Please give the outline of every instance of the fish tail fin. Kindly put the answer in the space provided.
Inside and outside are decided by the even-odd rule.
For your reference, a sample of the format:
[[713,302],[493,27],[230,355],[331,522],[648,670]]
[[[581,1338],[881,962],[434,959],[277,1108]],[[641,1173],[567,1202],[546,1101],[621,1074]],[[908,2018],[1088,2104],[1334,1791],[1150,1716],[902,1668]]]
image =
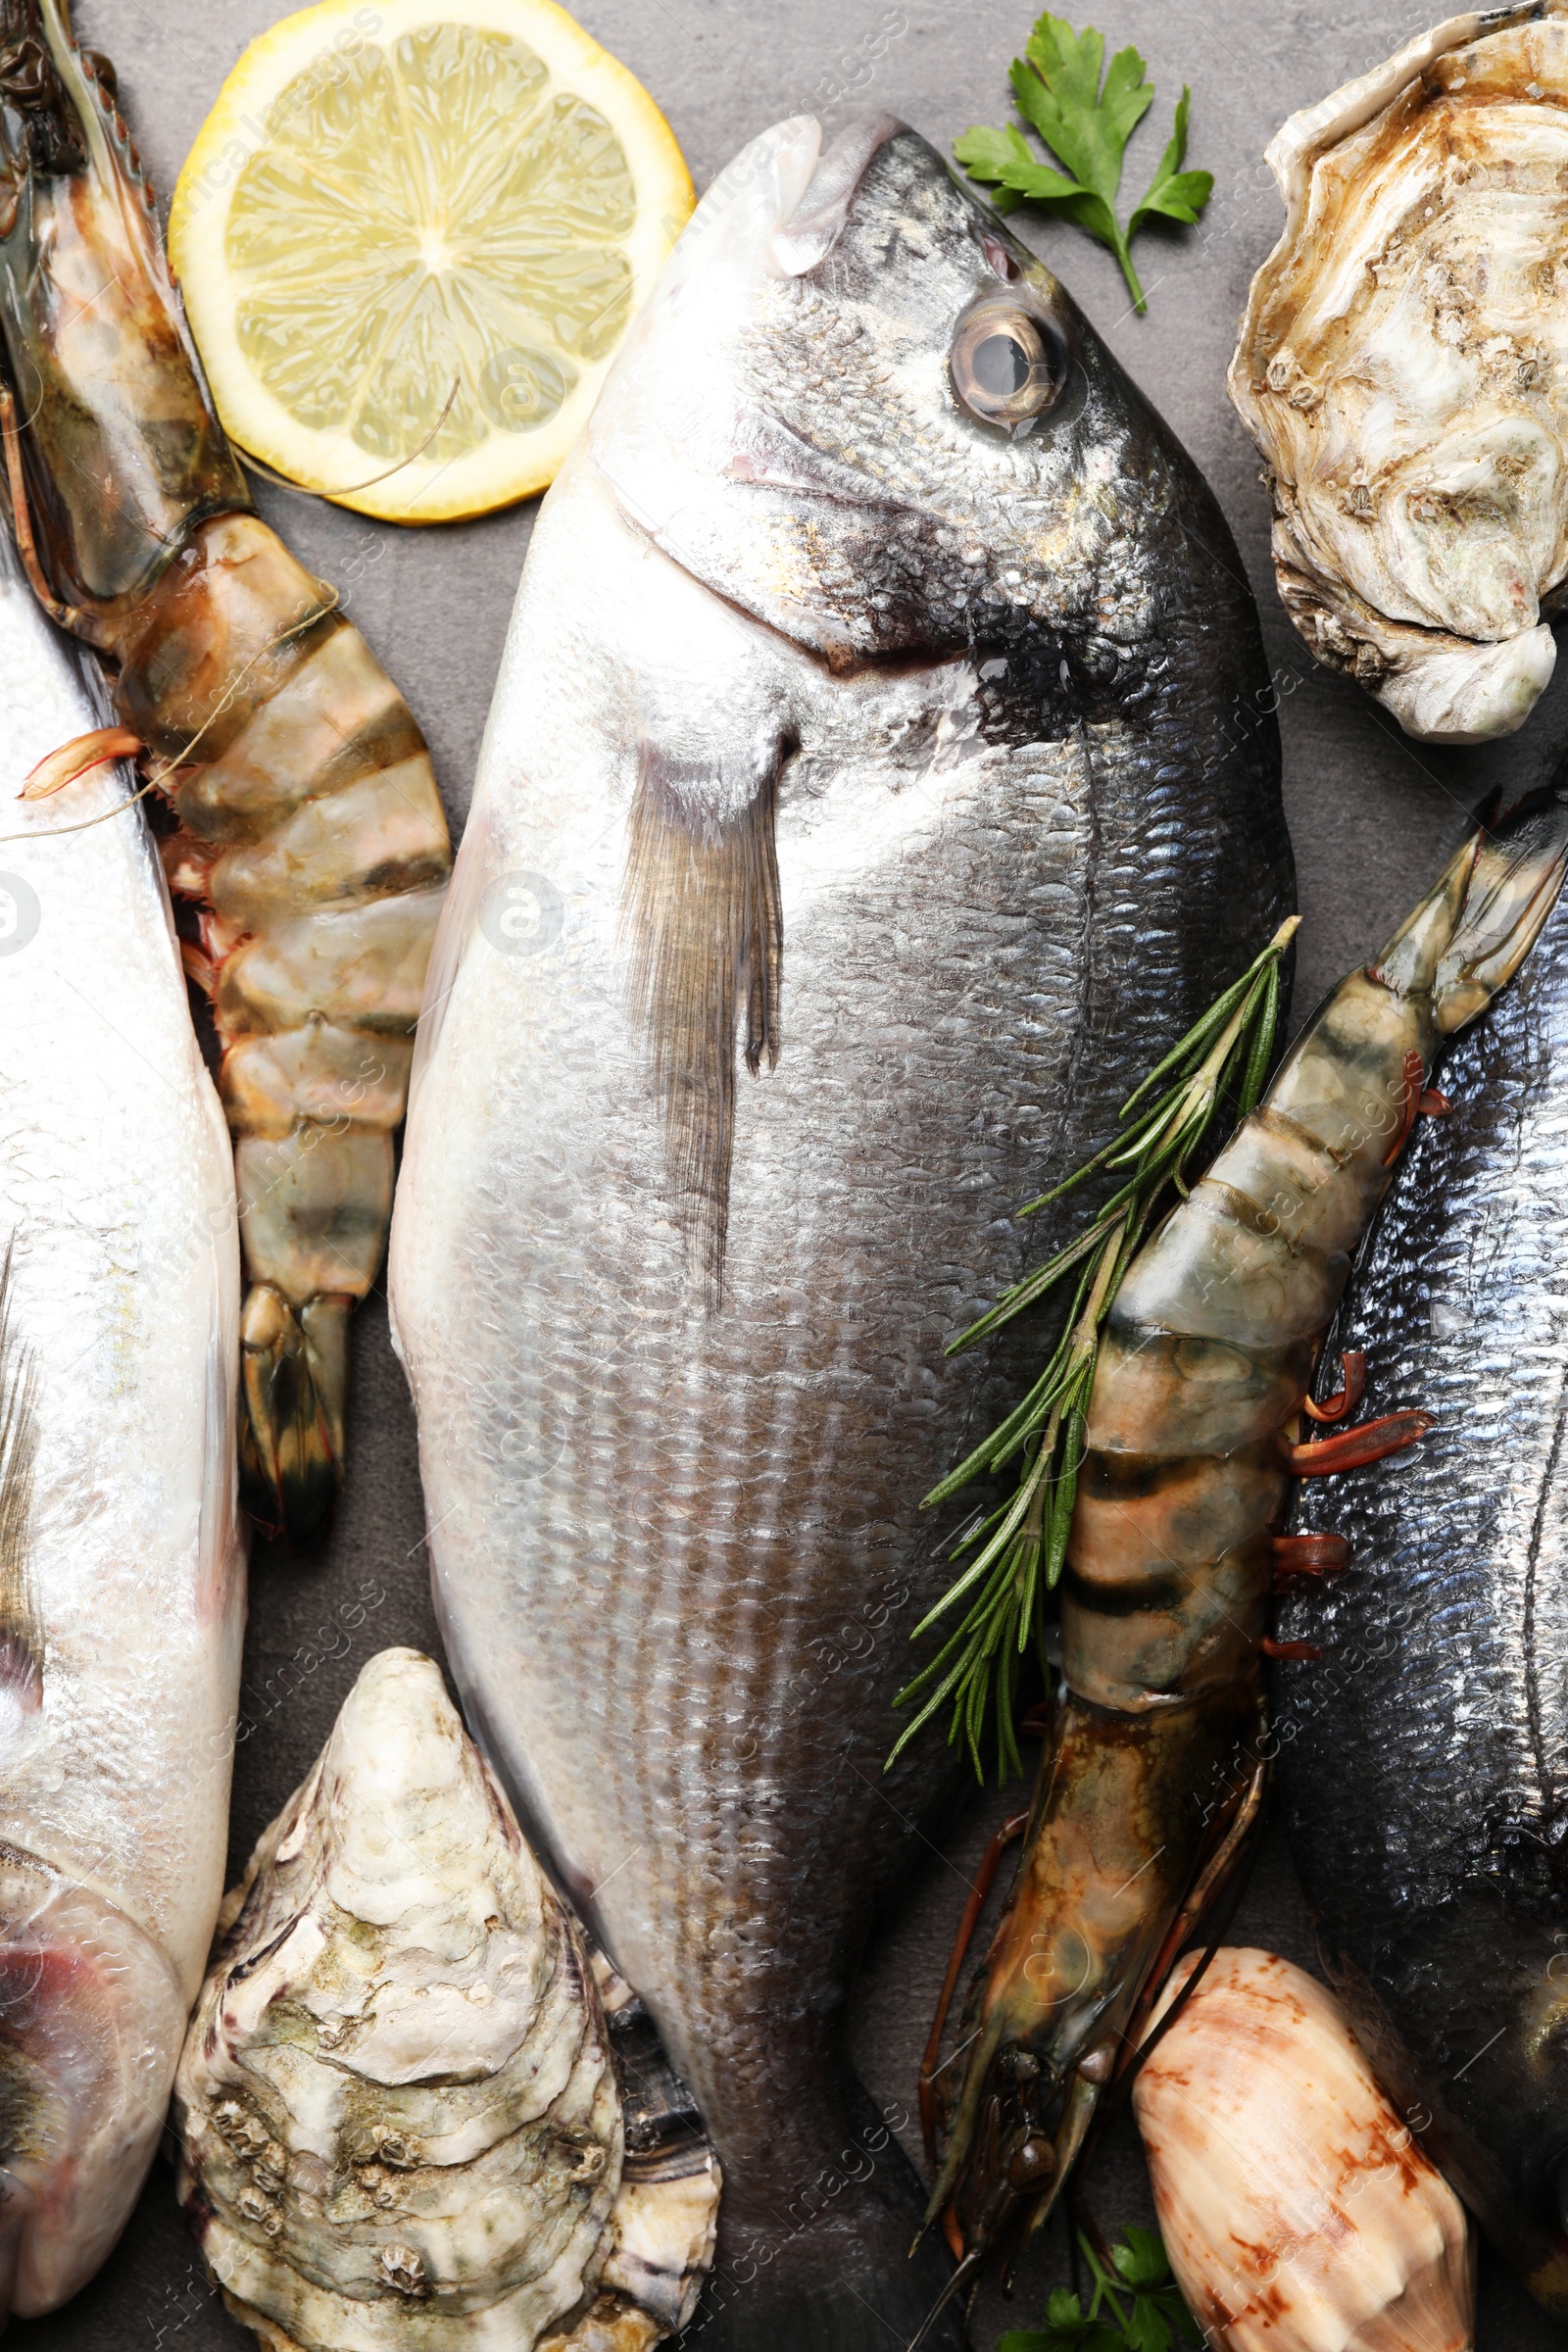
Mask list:
[[55,2309],[87,2281],[111,2250],[135,2202],[158,2142],[184,2028],[186,2001],[172,1965],[140,1928],[109,1901],[15,1849],[0,1847],[0,2167],[8,2192],[0,2217],[0,2318],[39,2316]]
[[[925,2325],[953,2278],[954,2266],[938,2234],[921,2232],[926,2192],[890,2129],[861,2091],[850,2117],[842,2152],[783,2209],[721,2213],[719,2258],[695,2319],[680,2340],[689,2352],[866,2352],[873,2346],[904,2352]],[[966,2352],[962,2297],[949,2303],[922,2341],[921,2352]]]
[[1477,825],[1437,884],[1396,932],[1374,968],[1398,993],[1431,988],[1439,1028],[1449,1035],[1480,1013],[1518,969],[1552,911],[1568,869],[1568,769],[1567,765],[1552,783],[1524,797],[1500,821]]

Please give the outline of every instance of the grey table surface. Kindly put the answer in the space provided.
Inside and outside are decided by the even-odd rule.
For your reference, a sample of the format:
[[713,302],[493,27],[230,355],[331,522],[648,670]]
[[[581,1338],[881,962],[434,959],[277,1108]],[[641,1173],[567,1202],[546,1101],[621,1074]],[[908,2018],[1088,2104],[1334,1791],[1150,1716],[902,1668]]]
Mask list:
[[[1298,1020],[1336,978],[1371,952],[1460,838],[1467,810],[1495,783],[1513,795],[1544,777],[1568,736],[1568,663],[1518,738],[1465,754],[1412,746],[1356,689],[1315,666],[1275,601],[1256,458],[1223,393],[1224,372],[1250,277],[1277,237],[1282,210],[1261,151],[1287,114],[1369,67],[1432,20],[1396,0],[1098,0],[1094,15],[1112,46],[1138,43],[1159,93],[1130,151],[1128,187],[1151,172],[1183,80],[1194,88],[1190,164],[1214,171],[1216,191],[1199,230],[1150,238],[1139,250],[1151,311],[1136,318],[1111,256],[1070,227],[1016,218],[1195,455],[1224,506],[1252,579],[1281,699],[1286,793],[1304,915],[1295,1010]],[[582,23],[644,80],[668,118],[701,190],[744,141],[782,116],[809,110],[831,124],[866,103],[901,114],[944,148],[970,122],[1005,121],[1005,65],[1026,37],[1034,0],[579,0]],[[377,1292],[356,1325],[349,1486],[328,1555],[307,1570],[262,1550],[255,1556],[231,1820],[233,1870],[314,1760],[350,1683],[375,1648],[405,1642],[440,1654],[430,1604],[413,1416]],[[264,486],[260,505],[307,564],[332,581],[426,729],[456,837],[460,831],[504,633],[533,520],[532,505],[474,523],[406,531]],[[239,2352],[254,2340],[222,2312],[176,2213],[170,2166],[160,2161],[121,2244],[94,2282],[58,2315],[17,2327],[18,2341],[40,2352]],[[283,13],[271,0],[77,0],[77,31],[118,62],[125,110],[157,186],[165,197],[219,87],[247,42]],[[951,1839],[931,1852],[872,1949],[857,2003],[855,2040],[861,2072],[879,2099],[912,2105],[916,2061],[969,1878],[994,1823],[1021,1802],[1018,1788],[980,1795]],[[1277,1831],[1266,1844],[1232,1935],[1312,1965],[1311,1926]],[[1490,2259],[1483,2259],[1480,2352],[1535,2352],[1562,2334]],[[975,2345],[991,2352],[1001,2327],[1042,2319],[1048,2284],[1066,2274],[1062,2241],[1054,2233],[1026,2264],[1011,2307],[990,2295],[976,2312]],[[1102,2224],[1149,2217],[1148,2187],[1134,2137],[1125,2127],[1100,2162],[1093,2200]]]

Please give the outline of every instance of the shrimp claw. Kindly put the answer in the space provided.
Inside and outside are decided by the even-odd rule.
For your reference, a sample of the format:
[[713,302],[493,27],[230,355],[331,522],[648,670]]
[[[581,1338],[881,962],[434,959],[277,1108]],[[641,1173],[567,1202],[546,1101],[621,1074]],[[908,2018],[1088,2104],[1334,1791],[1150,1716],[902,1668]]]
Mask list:
[[972,1936],[1006,1845],[1022,1836],[1028,1824],[1028,1813],[1020,1813],[1007,1820],[993,1836],[977,1870],[954,1943],[919,2073],[919,2106],[924,2143],[929,2162],[936,2163],[935,2075],[948,2012]]
[[34,765],[17,797],[30,802],[52,796],[95,768],[120,760],[135,758],[143,748],[139,738],[123,727],[109,726],[91,731],[69,741]]

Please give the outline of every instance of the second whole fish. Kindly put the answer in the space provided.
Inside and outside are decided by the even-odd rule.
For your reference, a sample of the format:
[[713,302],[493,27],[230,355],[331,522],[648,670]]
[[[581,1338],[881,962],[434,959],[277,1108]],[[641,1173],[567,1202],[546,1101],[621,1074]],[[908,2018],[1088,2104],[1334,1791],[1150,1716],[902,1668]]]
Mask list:
[[847,2064],[843,2009],[865,1926],[955,1781],[936,1726],[884,1777],[915,1625],[949,1583],[959,1509],[921,1516],[919,1498],[1020,1383],[1018,1347],[948,1363],[943,1348],[1062,1230],[1013,1211],[1108,1135],[1118,1102],[1277,927],[1293,890],[1257,618],[1224,522],[1198,472],[1056,282],[911,130],[881,116],[823,147],[814,120],[786,122],[745,150],[696,215],[538,522],[491,716],[476,798],[431,973],[392,1250],[393,1318],[416,1396],[439,1611],[466,1707],[570,1897],[649,2007],[714,2141],[725,2176],[718,2271],[699,2318],[705,2345],[817,2352],[914,2331],[948,2271],[939,2247],[907,2260],[922,2207],[916,2179]]
[[1568,1277],[1568,907],[1560,903],[1515,986],[1455,1049],[1441,1078],[1452,1111],[1421,1126],[1330,1345],[1365,1351],[1367,1410],[1425,1407],[1436,1422],[1414,1456],[1349,1474],[1336,1495],[1332,1527],[1349,1544],[1349,1566],[1321,1591],[1298,1591],[1278,1629],[1322,1656],[1279,1668],[1276,1722],[1290,1837],[1338,1990],[1422,2140],[1540,2299],[1568,2317],[1568,1416],[1563,1306]]
[[19,804],[17,790],[36,759],[102,716],[2,541],[0,547],[0,2317],[49,2312],[92,2277],[132,2208],[161,2134],[186,2016],[199,1985],[220,1895],[244,1611],[244,1564],[236,1525],[234,1437],[240,1282],[230,1155],[220,1110],[195,1038],[156,850],[120,768],[83,781],[66,833],[56,805]]

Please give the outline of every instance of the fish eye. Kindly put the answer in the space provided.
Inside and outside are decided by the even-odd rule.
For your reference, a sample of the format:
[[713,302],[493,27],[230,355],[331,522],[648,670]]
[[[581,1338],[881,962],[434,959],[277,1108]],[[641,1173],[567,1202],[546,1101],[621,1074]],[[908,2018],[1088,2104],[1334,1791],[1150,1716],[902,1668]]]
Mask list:
[[1052,408],[1064,389],[1069,371],[1065,350],[1052,328],[1014,300],[988,298],[975,305],[959,322],[950,353],[950,373],[959,405],[980,421],[1011,428],[1030,421]]

